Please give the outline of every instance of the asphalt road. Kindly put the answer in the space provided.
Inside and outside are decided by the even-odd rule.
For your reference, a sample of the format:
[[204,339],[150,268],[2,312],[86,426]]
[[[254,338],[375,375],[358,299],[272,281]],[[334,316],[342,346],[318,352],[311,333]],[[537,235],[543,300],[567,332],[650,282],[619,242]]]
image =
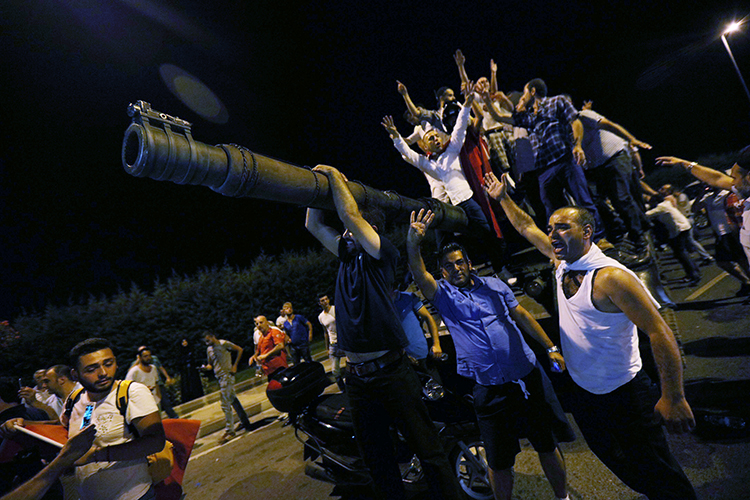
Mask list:
[[[683,275],[672,259],[667,259],[663,277],[677,306],[675,316],[685,354],[685,378],[697,402],[719,404],[744,404],[750,391],[746,390],[750,381],[750,318],[748,306],[733,296],[740,285],[714,265],[703,268],[704,278],[698,287],[688,288],[672,282]],[[184,486],[188,499],[220,500],[249,499],[278,500],[330,498],[331,485],[305,477],[301,444],[294,438],[294,429],[273,418],[279,414],[271,410],[255,417],[259,427],[222,446],[215,445],[219,433],[200,439],[187,469]],[[690,435],[670,437],[672,449],[696,488],[699,498],[709,500],[750,500],[750,439],[721,440],[715,436]],[[634,500],[642,497],[626,487],[593,456],[581,436],[577,441],[563,445],[567,465],[571,498],[578,500],[608,499],[613,500]],[[517,460],[514,498],[529,500],[553,498],[553,494],[543,475],[536,454],[526,445]],[[708,379],[735,382],[734,386],[708,383]]]

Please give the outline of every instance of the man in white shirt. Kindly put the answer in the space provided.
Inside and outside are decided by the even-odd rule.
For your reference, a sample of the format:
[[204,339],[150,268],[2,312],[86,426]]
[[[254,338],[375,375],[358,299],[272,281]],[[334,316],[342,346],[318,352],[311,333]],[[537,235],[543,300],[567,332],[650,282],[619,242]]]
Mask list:
[[330,303],[330,300],[327,294],[319,297],[319,304],[322,310],[318,317],[319,322],[324,328],[326,332],[325,338],[327,347],[329,351],[329,357],[332,362],[332,373],[339,387],[343,390],[343,380],[341,376],[341,370],[340,363],[341,359],[344,355],[343,351],[338,348],[337,341],[337,335],[335,313],[335,306]]
[[653,207],[645,213],[649,217],[661,221],[667,230],[667,243],[673,251],[674,255],[685,271],[686,275],[683,281],[687,282],[689,286],[695,286],[701,281],[701,274],[697,264],[692,259],[688,251],[689,245],[689,235],[692,227],[689,220],[669,201],[664,199],[663,195],[655,195],[650,198],[649,204]]
[[[124,416],[117,406],[116,397],[120,381],[115,380],[117,363],[109,341],[99,338],[90,338],[76,345],[70,352],[73,375],[84,388],[70,409],[61,415],[61,423],[68,428],[68,435],[71,439],[93,424],[97,427],[93,446],[76,463],[76,477],[81,500],[152,500],[156,498],[148,468],[146,457],[162,450],[165,445],[165,436],[159,412],[153,397],[147,387],[137,382],[130,383]],[[5,432],[15,425],[24,425],[23,419],[15,419],[4,427]]]
[[[660,423],[664,423],[670,432],[683,433],[695,427],[695,419],[684,393],[681,358],[674,335],[658,311],[658,305],[639,278],[619,262],[606,256],[593,241],[595,223],[592,214],[582,207],[565,207],[557,210],[550,216],[547,235],[507,195],[507,182],[499,181],[491,174],[485,180],[489,195],[500,202],[514,228],[548,258],[552,260],[555,270],[562,351],[569,372],[577,387],[573,395],[576,401],[571,410],[591,450],[629,487],[654,499],[696,499],[695,491],[671,452]],[[643,369],[638,346],[637,328],[648,334],[659,373],[661,393]]]
[[714,169],[699,165],[695,162],[691,162],[671,156],[660,157],[656,159],[658,165],[670,167],[675,166],[681,166],[695,177],[709,185],[722,189],[732,190],[739,198],[743,200],[742,225],[740,229],[740,240],[749,263],[750,263],[750,145],[742,149],[736,163],[732,166],[730,176]]
[[72,391],[82,386],[79,383],[73,380],[70,367],[61,364],[59,365],[55,365],[49,368],[46,373],[46,376],[49,380],[48,387],[50,391],[60,399],[61,402],[60,411],[57,416],[61,416],[63,409],[63,405]]
[[[418,154],[408,146],[397,130],[391,116],[384,117],[382,124],[393,141],[394,146],[401,154],[403,159],[427,175],[442,183],[450,204],[460,207],[466,213],[469,223],[465,235],[475,240],[476,243],[491,259],[503,252],[494,247],[496,237],[481,207],[473,197],[474,193],[464,174],[459,157],[465,139],[470,117],[471,105],[475,100],[474,86],[471,81],[466,86],[466,97],[450,136],[434,128],[425,132],[422,142],[425,155]],[[439,236],[438,247],[443,243]],[[493,259],[493,264],[498,259]]]
[[146,346],[141,346],[138,351],[137,361],[128,371],[125,379],[139,382],[147,386],[151,392],[158,407],[161,399],[160,389],[158,383],[159,376],[156,368],[153,364],[153,360],[151,350]]

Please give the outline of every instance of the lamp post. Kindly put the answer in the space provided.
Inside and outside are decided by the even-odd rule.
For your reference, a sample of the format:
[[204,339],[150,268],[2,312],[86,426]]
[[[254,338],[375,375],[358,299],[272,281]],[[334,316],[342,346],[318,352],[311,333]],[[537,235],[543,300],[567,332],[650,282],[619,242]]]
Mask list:
[[735,21],[728,25],[722,34],[721,39],[727,51],[747,96],[750,102],[750,93],[734,57],[727,40],[726,35],[730,34],[739,30],[742,24],[741,22]]

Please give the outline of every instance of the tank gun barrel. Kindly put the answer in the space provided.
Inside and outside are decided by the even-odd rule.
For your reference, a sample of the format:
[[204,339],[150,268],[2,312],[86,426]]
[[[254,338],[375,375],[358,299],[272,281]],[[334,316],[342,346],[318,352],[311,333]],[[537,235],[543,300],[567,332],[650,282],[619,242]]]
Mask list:
[[[154,110],[148,102],[138,101],[127,108],[132,121],[125,133],[122,149],[122,161],[124,169],[133,176],[170,181],[178,184],[203,185],[225,196],[240,198],[254,198],[335,211],[327,177],[323,174],[253,152],[242,146],[231,144],[210,145],[194,140],[192,136],[192,124],[179,118]],[[390,220],[407,221],[412,210],[429,209],[435,213],[434,227],[450,231],[465,229],[468,221],[463,210],[431,198],[415,200],[391,191],[380,191],[356,181],[349,181],[348,185],[359,206],[376,205],[385,211]]]

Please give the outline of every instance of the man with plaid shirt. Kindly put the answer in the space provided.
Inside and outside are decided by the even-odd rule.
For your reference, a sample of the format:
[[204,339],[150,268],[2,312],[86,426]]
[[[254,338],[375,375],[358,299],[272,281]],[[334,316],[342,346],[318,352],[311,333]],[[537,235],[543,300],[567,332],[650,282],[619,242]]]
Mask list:
[[564,187],[577,204],[589,210],[595,216],[596,226],[595,242],[604,238],[603,224],[590,194],[582,167],[585,162],[585,157],[581,144],[583,136],[583,127],[578,118],[578,112],[568,98],[560,95],[547,98],[547,87],[542,79],[533,79],[526,84],[513,116],[514,125],[528,130],[532,144],[536,153],[536,167],[542,171],[539,177],[540,194],[548,218],[556,209],[570,204],[561,196]]

